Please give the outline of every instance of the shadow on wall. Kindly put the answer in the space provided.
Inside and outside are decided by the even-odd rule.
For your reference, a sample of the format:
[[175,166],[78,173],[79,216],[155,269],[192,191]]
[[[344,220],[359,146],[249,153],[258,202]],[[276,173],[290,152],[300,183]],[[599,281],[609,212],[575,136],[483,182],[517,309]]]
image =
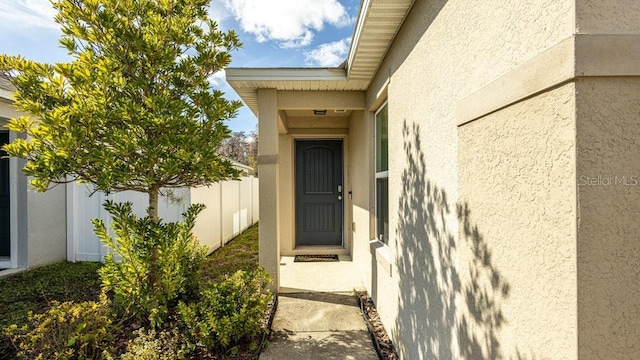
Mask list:
[[[420,125],[409,126],[405,121],[403,128],[404,149],[407,164],[402,173],[402,194],[400,198],[398,227],[396,232],[397,246],[397,268],[399,280],[399,308],[394,337],[397,341],[398,350],[403,359],[505,359],[498,336],[500,330],[507,320],[501,310],[501,302],[508,298],[510,286],[492,262],[491,251],[480,230],[470,219],[471,211],[467,204],[458,204],[454,211],[448,200],[446,192],[428,179],[427,166],[420,138]],[[461,237],[456,244],[455,228],[456,215]],[[458,263],[458,255],[462,252],[471,255],[461,258],[465,263]],[[526,358],[518,352],[518,359]]]
[[[492,263],[491,252],[486,241],[476,225],[472,225],[470,218],[470,210],[467,203],[457,206],[458,220],[461,227],[460,242],[461,246],[467,246],[472,253],[467,265],[467,278],[462,282],[461,291],[462,301],[466,307],[463,311],[457,326],[461,357],[467,359],[500,359],[504,358],[498,338],[498,332],[506,322],[499,304],[509,296],[510,286]],[[518,359],[525,359],[519,353]]]

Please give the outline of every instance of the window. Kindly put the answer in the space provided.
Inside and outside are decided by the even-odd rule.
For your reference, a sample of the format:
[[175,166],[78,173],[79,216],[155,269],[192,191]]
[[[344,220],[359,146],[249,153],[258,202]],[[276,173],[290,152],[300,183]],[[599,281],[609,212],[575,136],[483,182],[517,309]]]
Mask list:
[[376,225],[376,238],[387,245],[389,237],[388,187],[388,107],[386,102],[375,114],[375,160],[376,166],[375,175],[376,197],[375,201]]

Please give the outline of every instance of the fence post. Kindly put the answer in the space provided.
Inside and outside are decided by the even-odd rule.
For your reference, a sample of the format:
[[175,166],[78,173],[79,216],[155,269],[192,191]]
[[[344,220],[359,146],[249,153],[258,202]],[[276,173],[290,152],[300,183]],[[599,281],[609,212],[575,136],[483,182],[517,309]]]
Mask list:
[[74,200],[75,183],[67,183],[66,186],[66,200],[67,204],[66,208],[67,222],[67,261],[72,262],[76,262],[77,248],[77,236],[75,227],[76,223],[75,218],[75,212],[76,208]]
[[237,235],[236,233],[236,236],[240,234],[244,229],[243,230],[242,219],[242,196],[243,180],[241,179],[238,183],[238,229],[239,231]]

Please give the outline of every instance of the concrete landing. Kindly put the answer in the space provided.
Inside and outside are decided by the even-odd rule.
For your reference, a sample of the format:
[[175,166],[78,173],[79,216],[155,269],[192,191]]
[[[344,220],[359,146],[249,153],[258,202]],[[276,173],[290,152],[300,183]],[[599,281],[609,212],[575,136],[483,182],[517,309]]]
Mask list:
[[359,290],[364,289],[360,273],[349,256],[339,255],[339,262],[294,262],[294,256],[282,256],[280,260],[280,293],[298,293],[307,292],[348,293],[354,290]]
[[319,293],[298,293],[280,294],[278,300],[278,307],[273,322],[273,335],[270,344],[260,355],[260,360],[313,360],[318,359],[363,360],[374,360],[378,358],[365,323],[360,312],[355,296],[347,293]]

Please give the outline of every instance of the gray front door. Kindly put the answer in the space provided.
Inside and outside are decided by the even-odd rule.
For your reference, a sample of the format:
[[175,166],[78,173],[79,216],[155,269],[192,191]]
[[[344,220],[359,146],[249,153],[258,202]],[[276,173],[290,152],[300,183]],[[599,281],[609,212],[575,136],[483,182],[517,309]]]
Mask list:
[[320,245],[343,246],[343,140],[337,140],[296,140],[295,146],[296,156],[295,168],[296,246]]
[[[11,254],[10,253],[10,199],[9,195],[10,191],[9,162],[9,158],[3,158],[8,154],[0,149],[0,229],[0,258],[9,258]],[[9,132],[0,132],[0,147],[9,142]]]

